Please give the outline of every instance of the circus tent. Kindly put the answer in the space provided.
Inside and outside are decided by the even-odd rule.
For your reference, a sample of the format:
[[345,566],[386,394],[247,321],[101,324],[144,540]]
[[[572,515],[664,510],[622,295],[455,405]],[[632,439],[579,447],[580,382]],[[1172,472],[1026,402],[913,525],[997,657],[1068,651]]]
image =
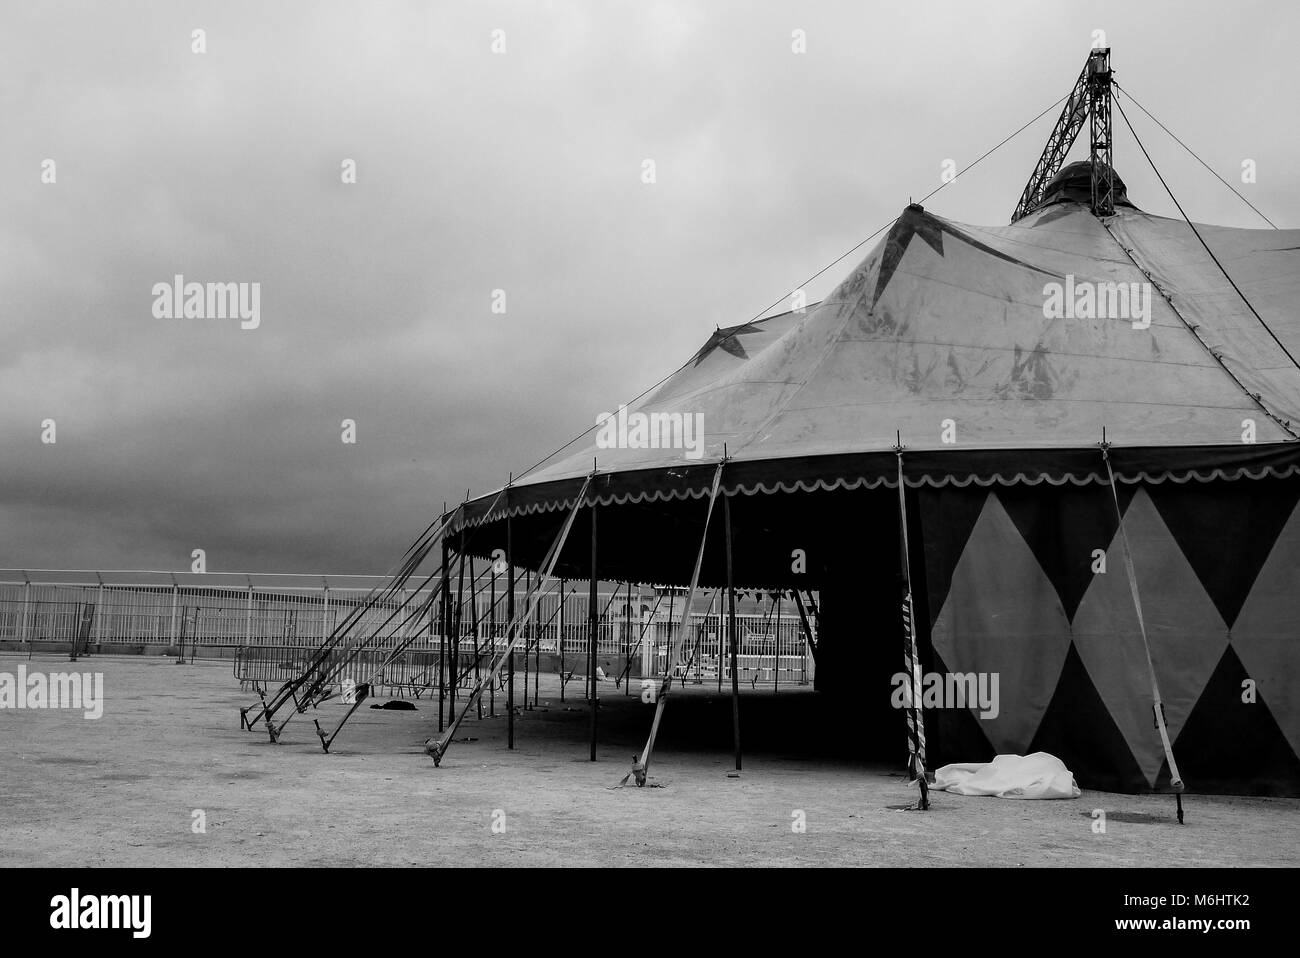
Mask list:
[[[821,303],[717,331],[659,387],[622,411],[615,444],[591,432],[588,443],[458,510],[452,529],[473,529],[475,552],[503,547],[510,521],[515,562],[535,567],[580,494],[600,511],[600,576],[662,585],[688,582],[718,463],[721,493],[734,508],[735,582],[750,587],[818,590],[821,600],[818,678],[827,694],[861,694],[861,670],[879,660],[878,684],[897,657],[898,481],[905,487],[921,659],[927,670],[999,674],[1001,707],[992,719],[967,708],[926,712],[935,761],[982,761],[997,753],[1045,750],[1064,758],[1083,786],[1134,791],[1168,786],[1166,751],[1155,734],[1144,639],[1163,695],[1163,716],[1190,790],[1300,793],[1300,509],[1300,365],[1300,231],[1196,227],[1223,267],[1213,261],[1188,223],[1141,212],[1118,188],[1113,215],[1094,215],[1076,163],[1056,175],[1037,210],[1006,227],[969,226],[909,204],[876,246]],[[700,582],[724,580],[720,530],[710,526]],[[562,555],[556,571],[575,577],[590,573],[583,548]],[[695,445],[672,441],[682,423],[700,427]]]

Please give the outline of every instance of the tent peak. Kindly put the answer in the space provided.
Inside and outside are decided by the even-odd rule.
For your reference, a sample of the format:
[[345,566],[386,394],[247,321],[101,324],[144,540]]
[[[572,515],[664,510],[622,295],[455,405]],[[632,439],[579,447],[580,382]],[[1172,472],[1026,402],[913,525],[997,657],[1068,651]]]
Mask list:
[[[1038,209],[1060,202],[1074,202],[1090,205],[1092,198],[1092,160],[1079,160],[1066,165],[1054,175],[1043,190],[1043,197],[1038,205]],[[1113,185],[1113,205],[1137,209],[1127,196],[1125,183],[1113,167],[1107,166]]]

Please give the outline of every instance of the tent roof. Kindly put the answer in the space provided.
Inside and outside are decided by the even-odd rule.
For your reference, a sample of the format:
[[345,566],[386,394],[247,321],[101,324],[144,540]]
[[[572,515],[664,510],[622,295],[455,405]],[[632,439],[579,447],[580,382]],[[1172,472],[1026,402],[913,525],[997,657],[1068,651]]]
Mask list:
[[[1300,423],[1300,372],[1271,340],[1183,223],[1125,208],[1106,227],[1081,204],[1068,202],[1046,207],[1013,226],[991,228],[960,225],[913,206],[903,211],[888,235],[825,301],[812,308],[716,332],[690,361],[630,411],[701,414],[704,428],[704,458],[719,457],[724,441],[732,458],[749,459],[891,449],[899,432],[909,448],[941,449],[941,422],[955,420],[958,449],[1095,446],[1105,426],[1112,441],[1128,445],[1188,445],[1238,442],[1244,417],[1258,421],[1258,442],[1294,439],[1263,410]],[[1300,349],[1300,231],[1262,231],[1201,227],[1202,233],[1275,333],[1293,350]],[[1153,289],[1150,329],[1135,329],[1128,319],[1044,318],[1045,283],[1146,283],[1121,242],[1170,297],[1176,310]],[[592,444],[529,478],[535,481],[589,473],[594,456],[601,470],[682,465],[687,456],[679,449],[601,449]]]
[[[1091,204],[1091,191],[1092,163],[1086,159],[1065,165],[1048,183],[1043,192],[1043,198],[1037,209],[1043,208],[1054,203],[1070,201],[1083,204]],[[1113,201],[1116,206],[1134,207],[1128,199],[1125,184],[1117,172],[1112,171],[1113,185]],[[1097,161],[1104,168],[1104,163]]]
[[[1103,434],[1118,447],[1174,452],[1216,447],[1250,458],[1262,450],[1243,448],[1243,420],[1254,420],[1257,444],[1286,443],[1288,457],[1300,428],[1300,371],[1236,293],[1185,223],[1123,206],[1103,223],[1085,205],[1062,196],[1012,225],[991,228],[959,224],[911,204],[883,238],[822,303],[713,333],[697,353],[655,390],[627,411],[701,417],[703,449],[693,457],[683,448],[602,448],[590,432],[587,445],[516,482],[518,494],[530,486],[559,488],[597,468],[626,489],[667,483],[723,456],[772,482],[792,482],[837,460],[862,476],[860,458],[892,454],[899,435],[909,454],[931,453],[936,472],[1013,482],[1080,474],[1052,472],[1065,450],[1091,450],[1092,463]],[[1197,227],[1272,331],[1293,354],[1300,351],[1300,231]],[[1067,294],[1087,284],[1140,284],[1150,282],[1150,328],[1136,328],[1132,318],[1049,318],[1044,311],[1051,283]],[[1070,177],[1057,184],[1068,194]]]

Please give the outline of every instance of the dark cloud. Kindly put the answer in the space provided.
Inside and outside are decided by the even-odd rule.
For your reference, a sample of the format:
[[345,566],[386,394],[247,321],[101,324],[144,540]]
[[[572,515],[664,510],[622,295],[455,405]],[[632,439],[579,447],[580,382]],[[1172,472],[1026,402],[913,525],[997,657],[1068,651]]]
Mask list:
[[[47,4],[8,11],[0,47],[6,143],[0,158],[0,299],[5,320],[0,379],[0,564],[11,566],[185,568],[191,548],[206,548],[211,570],[380,572],[447,500],[493,488],[692,356],[716,326],[742,323],[937,185],[942,161],[969,162],[1068,89],[1096,29],[1107,29],[1120,80],[1229,179],[1246,157],[1259,163],[1250,198],[1285,226],[1297,219],[1296,130],[1289,118],[1299,85],[1288,45],[1300,16],[1278,4],[1127,4],[596,3],[291,3]],[[933,199],[931,209],[969,223],[1004,223],[1043,143],[1054,114]],[[150,288],[179,272],[191,280],[261,282],[262,327],[243,332],[234,320],[155,320]],[[1139,128],[1191,213],[1206,221],[1247,226],[1254,216],[1143,119]],[[1116,161],[1138,206],[1166,214],[1173,209],[1121,130]],[[849,270],[850,259],[809,289],[815,299]],[[343,418],[358,421],[358,445],[338,441]],[[358,161],[358,184],[340,184],[342,159]],[[40,422],[57,420],[58,445],[40,443]],[[56,159],[58,184],[40,184],[40,162]],[[208,53],[190,53],[190,30],[206,29]],[[656,160],[658,184],[639,182],[642,159]],[[807,31],[808,54],[790,54],[793,29]],[[489,311],[492,289],[508,294],[506,316]],[[508,53],[490,53],[491,30],[505,30]]]

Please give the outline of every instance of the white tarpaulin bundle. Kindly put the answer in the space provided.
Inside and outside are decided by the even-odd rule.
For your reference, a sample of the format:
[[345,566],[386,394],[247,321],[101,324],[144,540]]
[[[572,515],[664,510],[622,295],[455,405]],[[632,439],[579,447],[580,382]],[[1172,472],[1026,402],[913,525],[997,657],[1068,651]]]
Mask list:
[[998,754],[991,763],[949,764],[936,770],[934,789],[965,795],[989,796],[1018,799],[1067,799],[1080,797],[1081,792],[1069,770],[1061,760],[1044,751],[1024,756]]

